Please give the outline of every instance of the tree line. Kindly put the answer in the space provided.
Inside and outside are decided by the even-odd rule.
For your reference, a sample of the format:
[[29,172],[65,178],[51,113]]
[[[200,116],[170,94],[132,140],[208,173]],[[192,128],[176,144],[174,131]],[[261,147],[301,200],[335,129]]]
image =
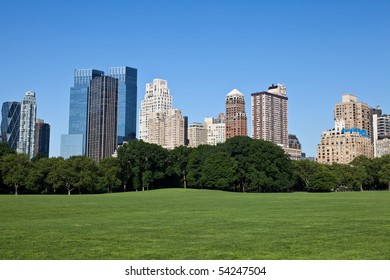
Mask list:
[[171,150],[167,150],[157,145],[137,140],[133,140],[120,146],[117,151],[117,157],[106,158],[97,163],[87,157],[77,156],[66,159],[60,157],[46,158],[38,156],[30,160],[23,154],[15,154],[5,142],[0,145],[0,193],[70,194],[137,191],[142,191],[160,188],[187,188],[210,189],[240,192],[286,192],[299,191],[320,192],[339,191],[390,190],[390,155],[374,159],[369,159],[363,156],[355,158],[350,164],[338,164],[326,165],[307,160],[293,161],[285,154],[284,150],[271,142],[243,137],[234,137],[216,146],[203,145],[196,148],[181,147]]

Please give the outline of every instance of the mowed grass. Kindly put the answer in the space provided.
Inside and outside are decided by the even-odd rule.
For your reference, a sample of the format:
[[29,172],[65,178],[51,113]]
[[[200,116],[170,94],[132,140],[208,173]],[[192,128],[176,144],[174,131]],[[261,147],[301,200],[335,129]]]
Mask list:
[[7,259],[208,259],[294,259],[298,260],[315,259],[390,259],[390,192],[323,193],[319,194],[306,193],[258,194],[184,189],[167,189],[143,192],[92,195],[34,195],[0,196],[0,259]]

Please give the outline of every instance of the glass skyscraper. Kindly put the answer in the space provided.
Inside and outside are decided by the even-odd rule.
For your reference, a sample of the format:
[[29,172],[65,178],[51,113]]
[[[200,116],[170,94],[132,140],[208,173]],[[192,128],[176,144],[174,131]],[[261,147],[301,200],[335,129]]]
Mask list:
[[34,156],[38,156],[36,155],[41,154],[47,158],[49,157],[50,137],[50,126],[49,124],[44,122],[44,120],[38,119],[36,123],[35,134],[35,141]]
[[2,141],[7,142],[11,149],[16,152],[17,148],[17,143],[19,139],[20,115],[21,102],[12,101],[8,101],[3,103],[2,108],[1,132]]
[[69,124],[68,136],[63,134],[61,137],[61,156],[66,158],[77,155],[85,155],[86,149],[87,118],[88,108],[88,97],[90,82],[94,77],[104,75],[103,71],[92,69],[76,69],[74,72],[74,86],[70,88]]
[[88,101],[88,123],[87,146],[87,156],[93,159],[97,162],[104,158],[111,157],[114,153],[117,146],[117,120],[118,114],[117,110],[118,98],[118,80],[115,78],[106,76],[92,78]]
[[137,105],[137,69],[129,67],[124,66],[124,67],[109,67],[107,75],[118,79],[118,115],[117,138],[117,143],[121,144],[125,141],[135,139],[136,135],[136,127]]
[[[61,156],[67,158],[73,155],[86,155],[87,149],[87,137],[88,96],[90,89],[91,80],[96,77],[103,76],[104,72],[99,70],[91,69],[76,69],[74,73],[74,85],[70,90],[69,125],[69,130],[67,134],[61,136]],[[117,143],[122,144],[125,140],[134,139],[136,135],[137,97],[137,69],[125,66],[121,67],[112,67],[108,68],[108,76],[118,79],[118,108]]]

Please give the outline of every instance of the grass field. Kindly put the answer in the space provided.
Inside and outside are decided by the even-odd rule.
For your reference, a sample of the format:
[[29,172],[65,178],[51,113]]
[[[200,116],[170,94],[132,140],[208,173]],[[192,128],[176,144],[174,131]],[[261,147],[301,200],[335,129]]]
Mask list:
[[299,260],[314,259],[390,259],[390,192],[321,193],[249,194],[199,190],[168,189],[145,192],[92,195],[48,195],[0,196],[0,259],[210,259],[295,259]]

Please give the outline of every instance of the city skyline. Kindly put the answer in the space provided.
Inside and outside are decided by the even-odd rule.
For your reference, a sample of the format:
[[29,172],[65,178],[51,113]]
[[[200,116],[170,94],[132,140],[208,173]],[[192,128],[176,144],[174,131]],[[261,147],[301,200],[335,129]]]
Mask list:
[[[30,90],[36,92],[38,108],[37,115],[51,124],[50,156],[60,156],[60,136],[68,132],[69,108],[69,89],[72,85],[72,74],[74,70],[84,68],[105,69],[113,65],[127,65],[138,69],[138,89],[137,114],[139,110],[145,84],[156,78],[164,79],[169,82],[175,108],[181,109],[183,115],[189,117],[189,123],[202,122],[204,118],[224,112],[224,96],[233,88],[237,88],[246,96],[246,112],[250,112],[250,94],[278,83],[286,85],[289,97],[288,132],[297,135],[307,156],[315,156],[318,142],[323,131],[333,127],[333,108],[343,94],[351,93],[372,107],[381,106],[384,114],[390,114],[390,86],[388,82],[390,57],[390,37],[385,35],[390,25],[390,3],[386,1],[349,1],[305,3],[292,3],[288,1],[248,1],[241,3],[230,1],[199,1],[191,3],[146,1],[139,3],[129,3],[119,0],[109,7],[90,6],[89,1],[77,2],[78,9],[74,9],[73,1],[43,4],[20,1],[5,3],[0,12],[0,21],[4,27],[4,43],[0,48],[2,64],[0,71],[3,83],[0,83],[1,101],[19,101],[25,92]],[[94,28],[95,23],[104,18],[101,29],[110,31],[106,40],[101,41],[99,28]],[[253,135],[249,124],[248,135]],[[248,124],[252,118],[248,113]]]

